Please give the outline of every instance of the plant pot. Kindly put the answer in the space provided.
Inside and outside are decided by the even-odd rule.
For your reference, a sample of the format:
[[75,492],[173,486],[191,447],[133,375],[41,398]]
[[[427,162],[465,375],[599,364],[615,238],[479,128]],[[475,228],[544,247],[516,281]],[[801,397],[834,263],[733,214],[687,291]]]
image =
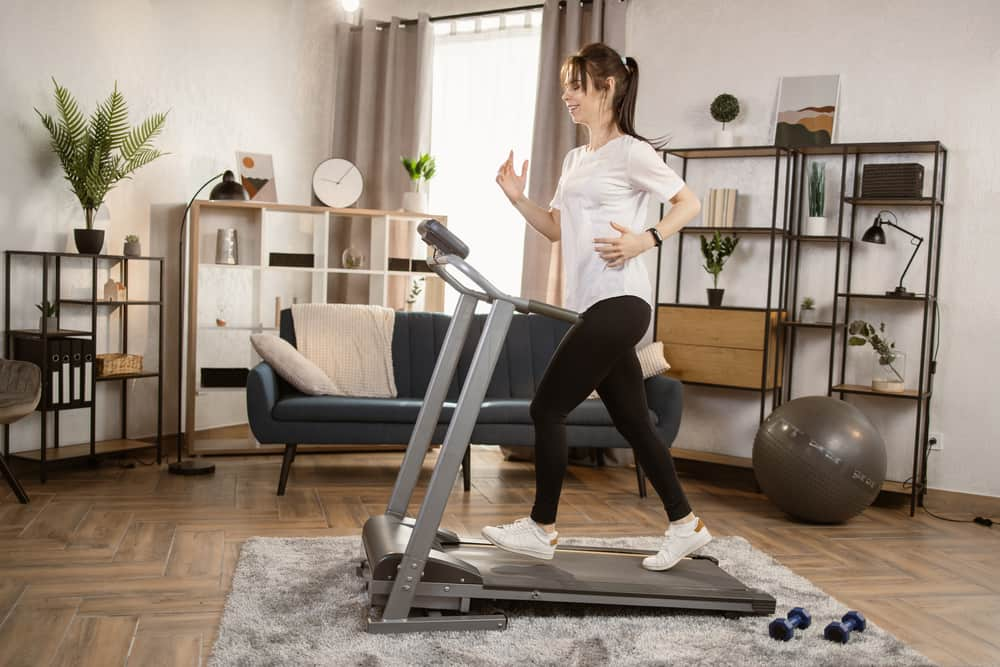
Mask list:
[[800,309],[799,318],[799,322],[804,323],[816,323],[816,308],[810,308],[808,309]]
[[727,129],[715,131],[715,147],[729,147],[733,146],[734,138],[731,130]]
[[104,241],[105,231],[100,229],[74,229],[74,239],[77,249],[80,254],[100,254]]
[[809,216],[807,219],[807,229],[809,234],[814,235],[824,235],[827,230],[827,218],[824,216]]
[[141,241],[135,241],[133,242],[124,242],[123,254],[128,257],[137,257],[141,256]]
[[707,288],[708,304],[711,307],[720,307],[722,304],[724,289],[714,288]]
[[894,349],[891,358],[884,358],[877,352],[872,352],[872,389],[879,392],[896,393],[903,392],[905,387],[905,372],[906,354]]
[[402,199],[402,209],[413,212],[426,213],[428,207],[427,192],[404,192]]
[[41,316],[39,320],[39,331],[46,330],[49,334],[58,330],[58,318],[54,316],[50,317]]

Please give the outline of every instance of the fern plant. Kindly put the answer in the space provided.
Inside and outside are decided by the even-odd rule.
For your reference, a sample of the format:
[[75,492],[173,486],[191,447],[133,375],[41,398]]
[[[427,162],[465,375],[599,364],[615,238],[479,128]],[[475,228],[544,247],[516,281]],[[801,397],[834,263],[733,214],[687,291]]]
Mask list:
[[112,92],[105,101],[100,103],[89,119],[85,118],[72,94],[53,79],[58,117],[54,118],[35,109],[51,138],[51,146],[61,162],[66,178],[86,213],[86,229],[92,229],[95,214],[110,190],[120,181],[164,154],[152,146],[152,141],[162,132],[167,113],[155,113],[137,126],[130,127],[126,102],[116,83]]
[[416,183],[417,192],[420,192],[420,180],[426,181],[431,179],[436,172],[436,166],[434,158],[429,154],[425,153],[415,160],[405,157],[401,157],[401,161],[408,174],[409,178]]
[[812,162],[809,181],[809,215],[812,217],[822,217],[825,204],[825,172],[824,165],[817,162]]
[[722,237],[720,232],[716,230],[713,238],[709,240],[704,236],[700,236],[701,248],[706,263],[702,267],[713,276],[713,287],[717,289],[718,278],[727,260],[738,244],[738,237]]

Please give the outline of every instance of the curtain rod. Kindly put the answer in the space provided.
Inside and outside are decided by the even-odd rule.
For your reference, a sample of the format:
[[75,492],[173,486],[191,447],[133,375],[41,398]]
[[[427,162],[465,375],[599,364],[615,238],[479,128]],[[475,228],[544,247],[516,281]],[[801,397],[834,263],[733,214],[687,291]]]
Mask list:
[[[544,4],[534,4],[502,9],[488,10],[455,14],[435,17],[430,17],[429,21],[434,22],[478,17],[534,10],[544,8]],[[400,26],[405,26],[416,25],[419,21],[416,19],[408,19],[400,21]],[[591,4],[593,0],[574,0],[579,2],[581,6]],[[564,9],[567,3],[566,0],[560,0],[559,5],[559,9]],[[390,25],[390,22],[380,22],[376,24],[380,27]]]

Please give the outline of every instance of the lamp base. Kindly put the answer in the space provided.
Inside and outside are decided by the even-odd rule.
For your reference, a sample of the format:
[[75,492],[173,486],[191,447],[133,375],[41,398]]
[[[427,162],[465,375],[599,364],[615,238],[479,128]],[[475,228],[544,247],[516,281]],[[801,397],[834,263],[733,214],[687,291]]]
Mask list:
[[895,288],[894,290],[886,291],[886,295],[891,296],[911,298],[915,297],[914,293],[907,290],[901,285]]
[[170,463],[168,467],[168,471],[173,474],[189,476],[196,475],[206,475],[215,473],[215,464],[204,464],[200,462],[192,460],[183,461]]

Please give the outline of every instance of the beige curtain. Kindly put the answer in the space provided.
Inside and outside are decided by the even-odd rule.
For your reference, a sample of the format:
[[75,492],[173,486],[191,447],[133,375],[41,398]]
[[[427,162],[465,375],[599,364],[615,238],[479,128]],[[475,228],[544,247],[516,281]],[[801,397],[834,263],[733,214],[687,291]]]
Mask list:
[[[559,180],[563,159],[568,151],[588,141],[586,128],[573,124],[561,99],[560,69],[565,58],[590,42],[604,42],[625,56],[625,37],[627,2],[623,0],[594,0],[586,5],[573,1],[562,3],[557,0],[544,0],[541,46],[532,151],[529,176],[528,194],[533,201],[544,208],[548,207]],[[560,244],[550,242],[530,225],[526,225],[521,291],[522,297],[563,305],[564,278]],[[607,465],[630,465],[635,462],[631,450],[606,449],[601,452]],[[595,450],[570,448],[570,462],[592,464],[598,454]],[[534,449],[529,447],[501,447],[508,459],[534,459]]]
[[[569,150],[588,141],[586,128],[576,126],[570,119],[561,98],[560,68],[565,58],[588,43],[603,41],[624,55],[625,25],[627,3],[623,0],[596,0],[586,5],[574,1],[561,3],[557,0],[544,0],[541,46],[533,141],[528,187],[529,195],[534,202],[546,209],[556,190],[564,157]],[[522,274],[522,296],[559,305],[563,304],[563,270],[559,243],[552,243],[530,226],[526,225]]]
[[[366,19],[360,26],[342,22],[337,26],[333,68],[334,88],[331,156],[347,158],[358,166],[364,178],[364,191],[355,208],[394,210],[401,208],[402,194],[411,187],[399,156],[414,156],[429,150],[433,30],[427,13],[420,13],[415,24],[404,25],[398,16],[386,24]],[[371,249],[370,228],[367,221],[349,218],[336,218],[330,233],[331,266],[339,266],[342,250],[350,246],[360,250],[365,256],[364,268],[370,268]],[[369,303],[369,285],[367,276],[339,276],[329,284],[328,302]],[[409,224],[390,231],[390,256],[408,257],[412,238]],[[405,278],[390,280],[387,306],[403,308],[409,285]]]

